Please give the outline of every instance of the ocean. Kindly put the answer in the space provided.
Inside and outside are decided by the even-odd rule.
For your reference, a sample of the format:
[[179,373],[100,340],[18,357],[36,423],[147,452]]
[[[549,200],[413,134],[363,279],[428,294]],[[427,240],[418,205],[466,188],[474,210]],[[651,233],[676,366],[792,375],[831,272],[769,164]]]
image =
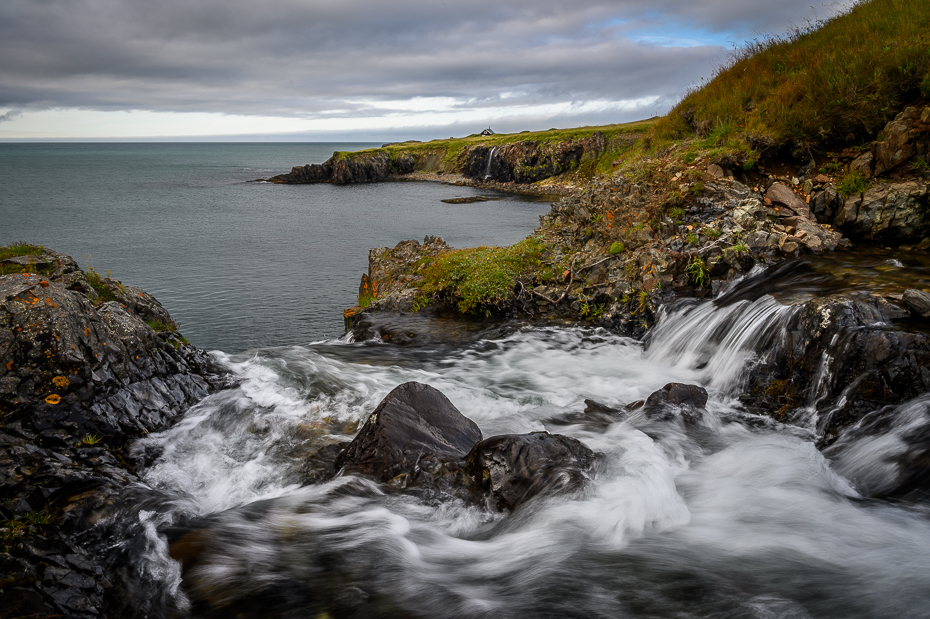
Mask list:
[[456,247],[511,244],[523,238],[538,225],[538,216],[549,209],[548,201],[503,193],[499,201],[451,205],[440,200],[494,192],[431,182],[408,182],[345,186],[319,185],[280,185],[247,182],[289,171],[292,166],[325,161],[335,151],[358,150],[381,145],[368,143],[44,143],[40,144],[0,144],[0,245],[19,240],[41,244],[74,257],[80,264],[142,288],[157,297],[181,326],[181,332],[199,347],[232,353],[262,347],[306,344],[343,334],[342,309],[354,305],[361,274],[367,270],[368,250],[434,234]]

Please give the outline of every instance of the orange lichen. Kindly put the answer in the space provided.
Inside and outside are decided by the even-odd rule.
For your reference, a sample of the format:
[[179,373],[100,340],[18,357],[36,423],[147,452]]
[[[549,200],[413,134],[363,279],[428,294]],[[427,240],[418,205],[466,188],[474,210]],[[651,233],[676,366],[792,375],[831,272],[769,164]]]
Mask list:
[[52,405],[56,405],[60,403],[61,399],[60,395],[55,394],[51,394],[45,398],[45,400],[48,404]]
[[53,384],[54,384],[60,388],[63,388],[68,386],[70,382],[66,377],[62,376],[57,376],[52,379]]

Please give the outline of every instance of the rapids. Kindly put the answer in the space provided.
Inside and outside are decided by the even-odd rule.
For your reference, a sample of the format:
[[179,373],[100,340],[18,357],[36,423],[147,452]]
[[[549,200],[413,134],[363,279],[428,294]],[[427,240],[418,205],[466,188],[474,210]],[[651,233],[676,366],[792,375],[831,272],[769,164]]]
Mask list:
[[[163,597],[152,613],[190,612],[207,616],[508,617],[702,617],[789,618],[926,617],[930,606],[930,520],[925,506],[866,499],[867,491],[888,482],[887,454],[900,450],[902,432],[926,421],[930,404],[924,397],[901,406],[900,427],[884,436],[841,440],[825,454],[817,450],[814,426],[784,425],[750,412],[739,400],[742,381],[796,308],[786,302],[817,277],[791,272],[762,291],[752,274],[713,301],[691,301],[665,310],[645,343],[591,328],[526,326],[492,331],[465,344],[407,348],[350,339],[216,356],[235,377],[235,385],[200,402],[172,429],[136,442],[136,455],[147,463],[139,507],[123,515],[125,557],[138,582],[156,583]],[[435,492],[398,491],[352,475],[328,479],[317,453],[348,441],[387,392],[406,380],[427,383],[440,390],[487,435],[545,430],[572,436],[605,455],[593,483],[573,496],[539,497],[510,514],[491,513]],[[709,390],[708,414],[698,428],[627,415],[584,414],[585,398],[615,408],[646,397],[669,382],[697,383]],[[181,569],[167,554],[167,540],[177,528],[208,532],[208,549],[181,583]]]

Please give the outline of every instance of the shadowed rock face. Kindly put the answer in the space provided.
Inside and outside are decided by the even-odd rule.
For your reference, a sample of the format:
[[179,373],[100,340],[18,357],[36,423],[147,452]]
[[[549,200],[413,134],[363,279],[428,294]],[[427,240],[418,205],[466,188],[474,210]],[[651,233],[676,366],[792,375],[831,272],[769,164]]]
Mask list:
[[442,393],[427,385],[408,381],[390,392],[372,414],[357,436],[337,458],[335,465],[337,469],[345,467],[346,472],[362,474],[385,483],[404,474],[411,481],[422,471],[431,471],[444,462],[461,461],[474,444],[482,438],[480,430],[476,424],[462,415]]
[[553,435],[546,432],[535,432],[523,435],[505,435],[489,438],[475,445],[467,456],[465,468],[467,482],[472,492],[487,499],[499,510],[511,510],[541,493],[569,492],[580,489],[588,479],[597,455],[578,440],[560,435]]

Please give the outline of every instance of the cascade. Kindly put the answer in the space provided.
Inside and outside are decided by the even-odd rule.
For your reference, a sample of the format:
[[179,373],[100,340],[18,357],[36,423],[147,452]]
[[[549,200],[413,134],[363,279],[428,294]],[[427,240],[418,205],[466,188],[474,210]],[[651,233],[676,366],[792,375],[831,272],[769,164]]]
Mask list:
[[496,150],[496,146],[491,149],[489,153],[485,171],[484,179],[487,180],[491,178],[491,167],[494,154],[495,150]]

